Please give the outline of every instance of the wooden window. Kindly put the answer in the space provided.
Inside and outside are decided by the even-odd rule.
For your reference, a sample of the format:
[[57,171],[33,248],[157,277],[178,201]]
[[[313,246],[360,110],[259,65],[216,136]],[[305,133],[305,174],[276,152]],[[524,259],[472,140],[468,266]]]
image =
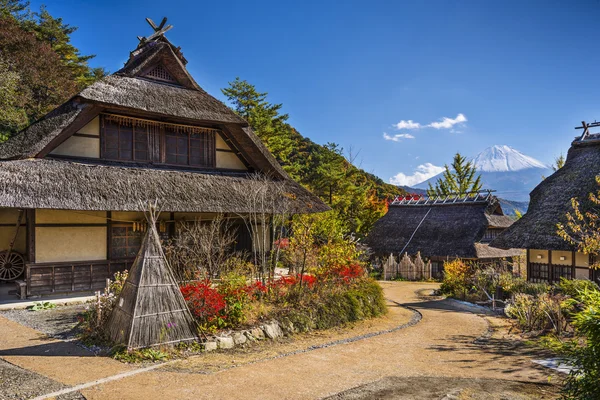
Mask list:
[[183,165],[197,167],[214,167],[215,157],[215,137],[214,132],[191,133],[183,132],[179,132],[172,128],[165,127],[165,163],[173,165]]
[[141,246],[143,236],[143,232],[138,231],[134,232],[132,224],[114,224],[111,229],[111,259],[116,259],[135,258]]
[[202,168],[214,168],[216,159],[215,138],[215,130],[190,126],[175,125],[120,116],[104,116],[102,120],[102,153],[101,158],[111,160],[151,163]]
[[150,161],[150,133],[148,127],[135,126],[124,124],[105,118],[103,121],[103,158],[106,159],[124,161],[140,161],[145,162]]

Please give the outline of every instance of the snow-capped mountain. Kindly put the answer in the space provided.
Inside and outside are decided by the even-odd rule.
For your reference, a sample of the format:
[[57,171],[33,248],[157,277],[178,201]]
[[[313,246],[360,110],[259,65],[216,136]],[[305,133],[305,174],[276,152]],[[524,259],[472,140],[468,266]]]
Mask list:
[[[541,182],[543,176],[548,176],[553,173],[552,169],[535,158],[528,156],[509,146],[503,145],[495,145],[484,150],[472,159],[481,178],[483,188],[496,190],[496,195],[504,199],[520,202],[528,202],[531,190]],[[441,177],[441,173],[415,186],[419,189],[427,189],[430,182],[433,184]]]
[[532,157],[528,156],[513,148],[506,145],[496,145],[487,148],[480,153],[472,160],[477,170],[481,172],[497,172],[518,171],[526,169],[534,168],[549,169],[546,165]]

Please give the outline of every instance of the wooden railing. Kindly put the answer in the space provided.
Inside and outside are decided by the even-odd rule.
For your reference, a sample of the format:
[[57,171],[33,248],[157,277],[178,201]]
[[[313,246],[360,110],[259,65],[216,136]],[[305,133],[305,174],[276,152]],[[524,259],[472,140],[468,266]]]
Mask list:
[[132,259],[122,260],[82,261],[72,262],[39,263],[26,265],[26,274],[27,296],[35,296],[47,294],[100,290],[106,287],[106,278],[112,278],[115,272],[129,269],[133,261]]

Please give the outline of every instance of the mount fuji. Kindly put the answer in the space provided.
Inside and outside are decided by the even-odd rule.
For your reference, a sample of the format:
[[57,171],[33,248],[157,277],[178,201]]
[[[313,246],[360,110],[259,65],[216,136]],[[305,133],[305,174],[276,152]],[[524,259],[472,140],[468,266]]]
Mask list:
[[[551,175],[554,171],[548,166],[532,157],[528,156],[509,146],[503,145],[496,145],[487,148],[471,159],[481,176],[482,188],[496,190],[495,195],[506,200],[518,202],[528,202],[531,190],[540,183],[543,177]],[[439,174],[415,186],[418,189],[427,189],[430,182],[434,184],[442,176]]]

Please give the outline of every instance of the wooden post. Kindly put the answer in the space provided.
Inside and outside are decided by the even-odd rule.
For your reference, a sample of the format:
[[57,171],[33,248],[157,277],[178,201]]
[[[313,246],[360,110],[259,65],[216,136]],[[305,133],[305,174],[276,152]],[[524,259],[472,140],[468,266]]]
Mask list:
[[29,263],[35,263],[35,209],[28,209],[26,217],[26,224],[27,246],[27,250]]
[[548,250],[548,277],[549,283],[553,283],[554,279],[552,278],[554,278],[552,262],[552,250]]
[[572,264],[571,279],[575,279],[576,277],[576,252],[574,251],[572,251]]
[[526,249],[526,280],[530,280],[531,273],[530,258],[530,248]]

